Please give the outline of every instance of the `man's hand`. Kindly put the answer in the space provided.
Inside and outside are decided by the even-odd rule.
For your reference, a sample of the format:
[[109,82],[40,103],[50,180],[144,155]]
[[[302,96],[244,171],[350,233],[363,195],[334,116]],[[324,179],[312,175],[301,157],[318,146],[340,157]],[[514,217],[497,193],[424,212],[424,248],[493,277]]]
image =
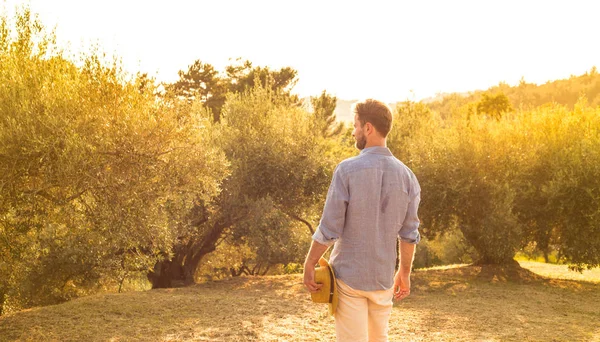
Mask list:
[[403,268],[399,269],[394,278],[394,300],[401,300],[409,296],[410,292],[410,271],[402,271]]
[[401,300],[409,296],[410,292],[410,275],[413,262],[415,249],[415,245],[404,241],[399,241],[400,261],[399,268],[394,278],[394,300]]
[[304,266],[304,284],[311,293],[317,292],[323,285],[315,283],[314,279],[315,273],[315,266],[328,247],[317,242],[313,240],[308,254],[305,261]]
[[315,273],[315,265],[313,264],[305,264],[304,267],[304,284],[311,293],[315,293],[324,285],[315,283],[314,279]]

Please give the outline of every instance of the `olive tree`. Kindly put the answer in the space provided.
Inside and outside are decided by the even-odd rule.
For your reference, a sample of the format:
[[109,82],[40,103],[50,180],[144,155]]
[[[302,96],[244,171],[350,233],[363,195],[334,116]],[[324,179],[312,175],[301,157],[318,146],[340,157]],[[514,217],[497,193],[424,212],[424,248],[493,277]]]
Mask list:
[[[203,258],[216,249],[219,244],[229,238],[229,244],[250,244],[267,263],[285,262],[293,253],[282,253],[277,257],[266,250],[257,242],[263,237],[270,242],[275,240],[285,242],[279,234],[289,234],[290,221],[297,221],[303,225],[307,234],[315,232],[313,227],[319,214],[335,163],[345,155],[336,152],[345,151],[343,146],[339,146],[312,132],[311,116],[288,96],[263,85],[257,77],[254,87],[242,92],[229,94],[223,108],[221,122],[213,128],[221,133],[215,143],[221,147],[228,159],[230,172],[220,185],[221,192],[214,200],[203,203],[195,229],[180,239],[172,258],[158,263],[149,277],[155,287],[166,287],[182,283],[191,283]],[[265,213],[260,218],[257,213]]]
[[227,169],[224,154],[211,142],[214,138],[207,115],[194,114],[177,103],[156,100],[154,83],[143,76],[130,76],[121,71],[118,62],[108,63],[95,54],[84,56],[78,65],[62,57],[63,53],[55,47],[53,36],[44,32],[42,24],[25,9],[18,12],[14,24],[3,16],[0,25],[0,257],[0,308],[23,307],[61,301],[105,287],[121,287],[125,281],[146,273],[157,260],[169,254],[181,231],[189,225],[189,212],[199,203],[218,195],[218,186]]

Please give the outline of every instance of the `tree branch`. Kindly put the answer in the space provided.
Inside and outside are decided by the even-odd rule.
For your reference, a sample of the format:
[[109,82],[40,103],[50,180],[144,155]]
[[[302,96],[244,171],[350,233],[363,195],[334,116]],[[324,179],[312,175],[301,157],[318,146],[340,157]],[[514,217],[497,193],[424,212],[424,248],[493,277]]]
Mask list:
[[311,224],[309,222],[294,214],[280,209],[281,208],[277,208],[287,215],[294,219],[299,221],[305,224],[308,228],[311,234],[311,236],[314,235],[315,231]]

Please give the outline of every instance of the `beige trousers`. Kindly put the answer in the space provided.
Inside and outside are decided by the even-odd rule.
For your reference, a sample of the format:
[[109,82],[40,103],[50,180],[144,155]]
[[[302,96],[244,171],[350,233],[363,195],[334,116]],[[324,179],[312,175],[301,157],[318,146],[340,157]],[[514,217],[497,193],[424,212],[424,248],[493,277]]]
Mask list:
[[362,291],[353,289],[338,278],[337,283],[339,300],[335,315],[336,336],[338,342],[344,342],[348,341],[357,342],[371,342],[388,341],[388,325],[393,303],[393,289],[376,291]]

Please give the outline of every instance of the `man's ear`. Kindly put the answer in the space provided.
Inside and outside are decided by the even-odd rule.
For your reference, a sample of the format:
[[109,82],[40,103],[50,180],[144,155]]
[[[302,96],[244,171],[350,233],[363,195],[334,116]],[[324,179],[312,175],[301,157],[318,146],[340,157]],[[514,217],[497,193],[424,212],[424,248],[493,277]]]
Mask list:
[[367,133],[370,134],[374,132],[374,128],[372,124],[369,122],[368,122],[364,125],[368,126],[365,128],[367,129]]

